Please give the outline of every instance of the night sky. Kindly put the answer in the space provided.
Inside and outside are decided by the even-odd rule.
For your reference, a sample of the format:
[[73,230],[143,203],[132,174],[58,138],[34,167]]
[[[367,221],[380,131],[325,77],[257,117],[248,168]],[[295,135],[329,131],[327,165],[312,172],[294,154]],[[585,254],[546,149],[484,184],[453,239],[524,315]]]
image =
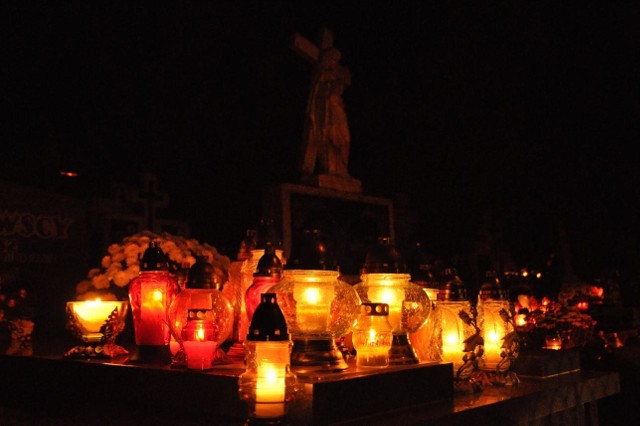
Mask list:
[[[640,141],[640,85],[638,64],[640,5],[636,3],[491,2],[483,1],[460,5],[443,2],[304,2],[239,2],[187,1],[171,2],[101,1],[41,2],[7,1],[2,4],[3,23],[2,97],[3,101],[1,178],[80,197],[107,196],[114,182],[138,183],[142,171],[158,175],[160,189],[170,193],[175,216],[190,221],[193,237],[234,253],[245,231],[260,218],[262,185],[298,181],[297,160],[312,67],[289,47],[294,32],[316,41],[323,24],[334,32],[334,41],[353,77],[344,95],[352,139],[349,172],[362,181],[365,194],[406,199],[417,221],[414,237],[436,255],[449,255],[467,249],[488,211],[502,224],[507,245],[520,262],[543,259],[558,246],[558,224],[566,230],[577,269],[589,274],[637,264],[640,218],[638,157],[634,148]],[[64,181],[56,173],[61,169],[79,171],[76,181]]]

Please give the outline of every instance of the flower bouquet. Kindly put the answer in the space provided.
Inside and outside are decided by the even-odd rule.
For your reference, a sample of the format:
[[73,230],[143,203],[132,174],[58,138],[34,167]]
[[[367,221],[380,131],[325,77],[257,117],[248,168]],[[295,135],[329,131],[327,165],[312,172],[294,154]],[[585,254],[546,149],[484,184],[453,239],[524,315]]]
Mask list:
[[204,257],[213,267],[214,281],[223,284],[227,282],[230,259],[219,253],[216,248],[207,243],[202,243],[196,240],[179,236],[175,236],[168,233],[158,234],[148,231],[125,237],[120,243],[111,244],[108,248],[106,255],[102,258],[100,267],[91,268],[88,272],[87,276],[76,285],[76,300],[92,300],[98,298],[102,300],[128,300],[128,283],[140,273],[140,259],[152,240],[159,240],[161,249],[169,258],[171,272],[182,276],[195,263],[197,257]]
[[583,347],[590,341],[593,336],[596,322],[588,313],[581,311],[574,306],[570,306],[559,302],[551,302],[547,305],[545,310],[534,310],[530,320],[535,326],[536,331],[542,339],[550,335],[559,335],[562,339],[562,348],[567,349],[575,347]]

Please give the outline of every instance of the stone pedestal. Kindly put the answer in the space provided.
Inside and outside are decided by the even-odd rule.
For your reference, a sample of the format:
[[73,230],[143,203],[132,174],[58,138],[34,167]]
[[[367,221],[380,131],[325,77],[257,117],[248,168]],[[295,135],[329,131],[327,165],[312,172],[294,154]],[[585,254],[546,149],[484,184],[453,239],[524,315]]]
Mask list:
[[359,192],[347,192],[324,187],[292,184],[281,184],[265,188],[263,194],[263,216],[269,218],[280,228],[285,258],[291,255],[291,250],[304,229],[319,229],[324,241],[329,245],[344,275],[358,275],[368,249],[375,244],[379,236],[389,236],[394,238],[394,228],[393,203],[391,199],[364,195]]
[[301,180],[302,184],[314,187],[330,189],[343,192],[354,193],[362,193],[362,186],[361,181],[348,176],[344,176],[325,174],[319,174],[317,175],[310,175],[302,176]]

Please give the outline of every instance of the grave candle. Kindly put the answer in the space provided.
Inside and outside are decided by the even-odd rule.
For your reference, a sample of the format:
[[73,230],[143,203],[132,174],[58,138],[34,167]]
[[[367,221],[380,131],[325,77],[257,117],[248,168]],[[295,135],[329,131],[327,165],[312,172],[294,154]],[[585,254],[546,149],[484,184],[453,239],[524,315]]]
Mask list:
[[212,321],[205,319],[212,316],[207,314],[207,310],[192,309],[194,310],[189,310],[187,323],[182,331],[183,345],[187,363],[187,368],[191,369],[204,370],[212,368],[215,350],[216,350],[215,331],[214,325]]
[[71,302],[71,304],[78,320],[85,329],[90,332],[95,333],[99,332],[100,328],[106,321],[111,313],[122,304],[122,302],[114,301],[102,301],[99,299],[94,300]]

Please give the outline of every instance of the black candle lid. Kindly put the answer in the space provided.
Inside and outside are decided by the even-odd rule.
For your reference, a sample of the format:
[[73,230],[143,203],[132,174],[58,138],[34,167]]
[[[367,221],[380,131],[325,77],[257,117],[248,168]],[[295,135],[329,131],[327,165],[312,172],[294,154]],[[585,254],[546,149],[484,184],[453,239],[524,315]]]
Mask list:
[[378,316],[388,316],[389,312],[389,305],[385,303],[378,303],[366,302],[361,304],[361,314],[365,315]]
[[246,340],[251,341],[286,341],[290,339],[285,318],[277,302],[277,298],[275,293],[263,293],[261,296],[261,301],[253,315]]
[[462,280],[458,277],[456,270],[453,268],[445,268],[443,275],[443,282],[439,289],[438,296],[438,301],[468,301],[467,291]]
[[187,282],[186,283],[186,287],[192,289],[216,289],[221,290],[220,286],[215,283],[213,278],[214,274],[214,269],[213,267],[204,256],[198,256],[193,266],[189,269]]
[[254,276],[271,277],[280,277],[282,272],[282,264],[275,252],[275,247],[268,242],[265,252],[259,260],[257,267],[257,270],[254,274]]
[[296,246],[292,249],[292,254],[283,269],[293,270],[297,269],[306,270],[328,270],[337,271],[338,267],[336,262],[326,243],[323,241],[320,230],[316,229],[308,229],[303,231],[302,235]]
[[400,252],[392,242],[391,237],[379,237],[376,245],[371,248],[366,255],[365,262],[362,269],[362,274],[373,273],[408,273],[408,266]]
[[159,246],[159,241],[151,241],[148,248],[145,251],[142,257],[140,264],[140,271],[163,271],[169,269],[169,261],[166,255]]

